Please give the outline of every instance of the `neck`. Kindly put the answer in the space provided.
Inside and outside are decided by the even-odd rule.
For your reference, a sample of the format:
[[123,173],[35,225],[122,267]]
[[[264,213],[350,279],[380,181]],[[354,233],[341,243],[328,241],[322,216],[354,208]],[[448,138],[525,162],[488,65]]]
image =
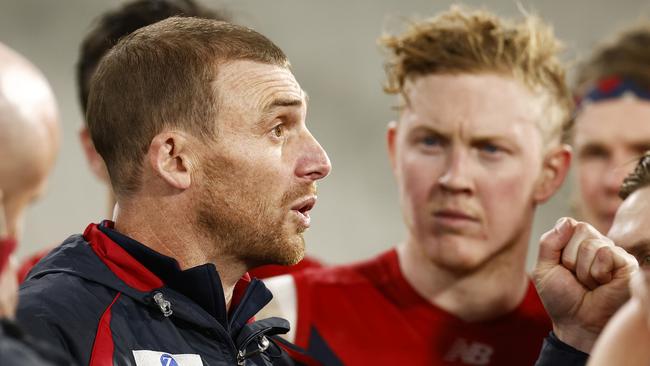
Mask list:
[[114,214],[115,228],[118,232],[128,236],[155,251],[161,254],[175,259],[182,271],[187,269],[208,263],[214,264],[220,277],[226,303],[229,309],[235,284],[245,273],[247,268],[241,261],[221,251],[222,246],[196,228],[189,214],[183,214],[184,210],[178,204],[161,200],[157,197],[140,199],[128,202],[119,201],[119,210]]
[[[515,240],[508,247],[487,259],[485,263],[473,270],[460,272],[444,268],[431,261],[419,248],[423,247],[412,241],[406,242],[398,247],[399,261],[400,268],[406,279],[417,292],[431,303],[464,320],[471,322],[489,320],[513,311],[522,301],[528,289],[529,281],[525,268],[525,261],[528,244],[526,240]],[[524,238],[528,238],[530,230],[526,230]]]

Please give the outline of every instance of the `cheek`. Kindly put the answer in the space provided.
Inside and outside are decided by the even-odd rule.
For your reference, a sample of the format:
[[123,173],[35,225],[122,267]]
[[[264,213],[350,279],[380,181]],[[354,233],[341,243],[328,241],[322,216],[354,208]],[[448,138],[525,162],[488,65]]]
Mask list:
[[402,202],[413,206],[425,206],[429,200],[432,190],[439,176],[439,158],[423,156],[418,156],[414,154],[414,156],[403,158],[398,167],[398,184],[402,197],[408,197],[408,202]]
[[539,171],[531,168],[535,165],[512,165],[507,168],[489,171],[480,178],[481,183],[477,185],[477,194],[481,202],[488,222],[493,221],[507,221],[511,222],[502,225],[506,227],[512,226],[512,221],[521,217],[523,211],[531,207],[533,190],[536,182],[539,175]]
[[598,161],[590,161],[586,162],[578,162],[578,173],[579,189],[583,197],[587,198],[597,193],[602,185],[603,179],[605,172],[605,164]]

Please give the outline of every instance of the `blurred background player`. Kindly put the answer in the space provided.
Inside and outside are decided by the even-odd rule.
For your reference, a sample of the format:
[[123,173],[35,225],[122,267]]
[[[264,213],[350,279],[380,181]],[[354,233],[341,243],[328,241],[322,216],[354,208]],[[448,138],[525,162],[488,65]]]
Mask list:
[[69,365],[70,363],[60,357],[57,352],[33,341],[23,333],[13,321],[18,295],[18,286],[16,274],[16,265],[9,259],[23,233],[23,220],[25,212],[29,205],[43,194],[48,176],[55,162],[59,144],[60,127],[56,103],[49,85],[39,70],[23,57],[0,43],[0,154],[2,158],[0,162],[0,360],[6,365],[48,365],[52,364]]
[[650,53],[650,23],[647,22],[621,32],[612,40],[600,44],[593,53],[577,70],[577,82],[575,93],[578,100],[573,141],[574,151],[576,158],[578,198],[576,203],[578,216],[595,227],[603,234],[607,233],[613,221],[615,213],[621,202],[618,192],[624,177],[633,170],[636,161],[650,146]]

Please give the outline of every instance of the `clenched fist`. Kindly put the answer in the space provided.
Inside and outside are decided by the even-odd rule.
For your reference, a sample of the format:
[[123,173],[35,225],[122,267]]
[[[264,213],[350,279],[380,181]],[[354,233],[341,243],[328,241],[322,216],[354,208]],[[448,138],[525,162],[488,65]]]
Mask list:
[[533,278],[539,295],[553,323],[553,330],[560,340],[584,352],[589,353],[596,339],[605,325],[611,317],[629,298],[629,280],[638,268],[636,259],[588,224],[568,218],[561,218],[553,229],[541,236],[538,262],[533,273]]

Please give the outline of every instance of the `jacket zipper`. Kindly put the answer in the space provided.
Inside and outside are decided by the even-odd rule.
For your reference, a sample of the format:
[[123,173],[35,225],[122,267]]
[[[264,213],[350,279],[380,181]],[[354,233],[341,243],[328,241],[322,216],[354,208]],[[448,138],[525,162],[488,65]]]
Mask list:
[[[171,308],[171,303],[165,299],[163,293],[159,291],[155,291],[152,298],[155,303],[159,309],[166,318],[171,316],[173,312]],[[235,362],[239,365],[239,354],[240,352],[234,342],[229,332],[228,332],[220,326],[214,327],[222,336],[227,342],[231,349],[231,353]],[[252,355],[245,357],[247,358],[252,356]]]

